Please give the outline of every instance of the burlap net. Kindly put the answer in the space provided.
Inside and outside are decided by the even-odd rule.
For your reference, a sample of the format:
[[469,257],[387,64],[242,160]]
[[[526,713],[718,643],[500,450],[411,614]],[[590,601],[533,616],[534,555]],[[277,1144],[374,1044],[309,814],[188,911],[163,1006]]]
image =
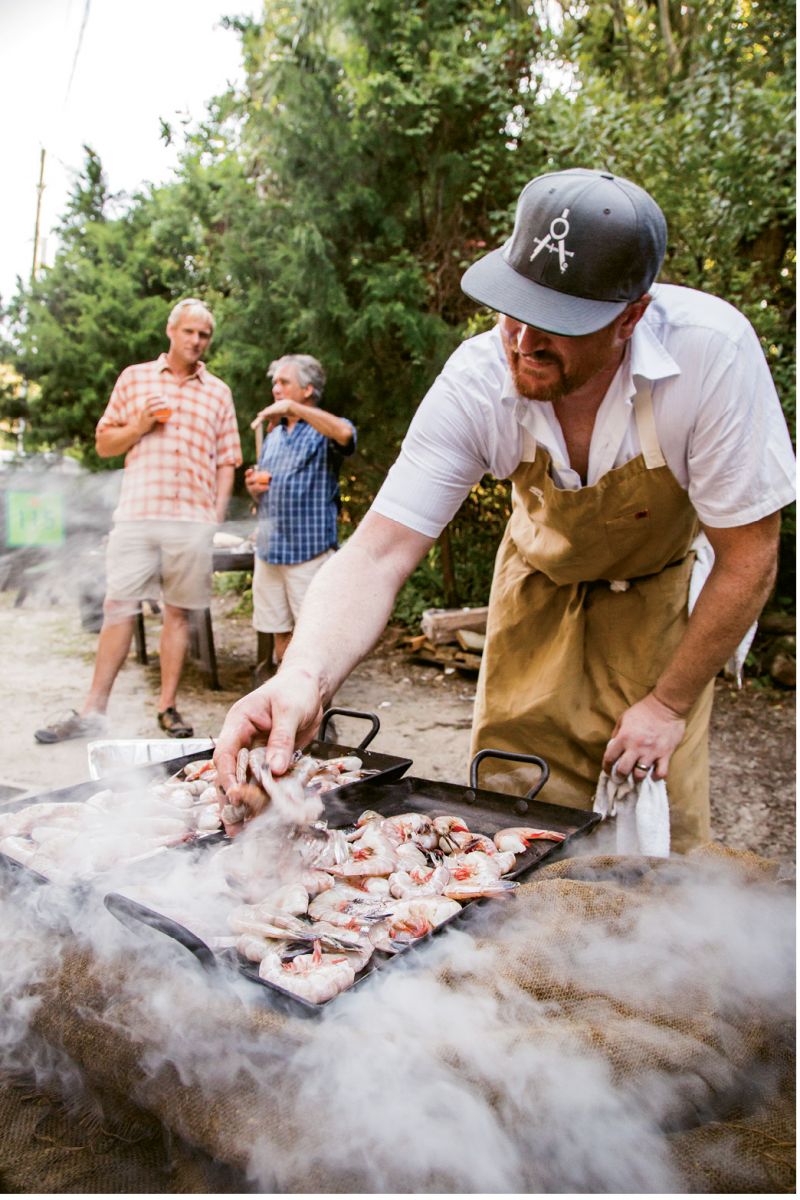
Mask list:
[[[180,1075],[161,1058],[155,1070],[150,1050],[129,1033],[140,1026],[146,995],[158,982],[143,959],[98,963],[89,951],[66,946],[60,972],[43,990],[34,1023],[35,1034],[77,1063],[104,1106],[77,1119],[37,1099],[24,1101],[17,1087],[0,1092],[0,1142],[4,1186],[8,1191],[219,1192],[236,1189],[225,1184],[250,1167],[252,1146],[267,1137],[272,1175],[255,1179],[256,1190],[296,1192],[453,1191],[446,1178],[392,1178],[380,1190],[357,1168],[331,1173],[307,1120],[295,1114],[278,1087],[268,1091],[242,1070],[209,1088],[208,1081]],[[635,1010],[619,1000],[600,955],[593,976],[577,984],[554,949],[553,930],[564,942],[575,936],[591,938],[593,925],[624,927],[662,891],[671,866],[658,861],[596,857],[564,860],[540,870],[516,895],[516,914],[531,910],[529,953],[508,958],[500,978],[476,980],[489,989],[521,988],[548,1004],[550,1035],[567,1046],[582,1044],[603,1056],[615,1075],[635,1080],[657,1071],[702,1078],[720,1103],[700,1112],[679,1089],[666,1140],[687,1193],[794,1192],[794,1145],[793,1030],[773,1025],[754,1010],[736,1024],[720,1018],[698,972],[696,993],[676,1012],[657,1003]],[[201,1038],[205,1027],[225,1025],[233,1042],[262,1056],[267,1069],[275,1047],[283,1060],[315,1038],[315,1023],[232,1002],[224,991],[186,983],[181,1020]],[[775,864],[714,846],[694,855],[698,866],[724,855],[738,871],[743,884],[771,880]],[[755,1068],[774,1082],[762,1095],[747,1089]],[[508,1038],[540,1037],[542,1031],[517,1026],[508,1029]],[[435,970],[453,988],[464,983],[465,974],[449,977],[447,963]],[[138,995],[119,983],[133,969],[138,974]],[[520,1180],[519,1192],[535,1190],[536,1175]],[[492,937],[488,926],[476,930],[477,941]],[[282,1162],[291,1162],[291,1175],[282,1174]],[[466,1072],[464,1084],[480,1087]],[[219,1172],[223,1163],[235,1174]]]

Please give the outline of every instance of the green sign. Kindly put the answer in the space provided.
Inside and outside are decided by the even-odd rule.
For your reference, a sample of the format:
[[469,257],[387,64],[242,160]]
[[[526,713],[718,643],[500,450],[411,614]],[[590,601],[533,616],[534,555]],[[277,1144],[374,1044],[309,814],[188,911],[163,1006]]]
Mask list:
[[6,503],[6,542],[9,547],[58,545],[64,543],[63,496],[56,492],[37,493],[8,491],[5,495]]

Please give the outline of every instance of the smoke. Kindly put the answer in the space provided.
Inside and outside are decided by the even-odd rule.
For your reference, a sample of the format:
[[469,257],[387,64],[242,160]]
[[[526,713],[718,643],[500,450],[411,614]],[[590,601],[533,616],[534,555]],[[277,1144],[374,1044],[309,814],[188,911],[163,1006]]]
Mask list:
[[[105,588],[105,541],[112,527],[113,515],[119,500],[123,469],[90,472],[72,458],[37,453],[9,464],[0,464],[0,552],[4,571],[10,567],[11,579],[5,586],[23,586],[26,592],[47,598],[52,604],[70,605],[77,601],[87,628],[99,619]],[[254,522],[250,514],[240,513],[238,518],[226,521],[225,532],[244,538],[252,532]],[[242,507],[232,501],[232,512]]]
[[92,601],[102,601],[104,578],[103,541],[110,528],[112,514],[118,500],[122,471],[90,473],[72,459],[53,459],[45,455],[34,455],[0,471],[0,501],[5,515],[3,551],[12,558],[12,569],[20,572],[20,581],[26,590],[43,593],[55,603],[72,603],[80,599],[87,611]]
[[[673,860],[625,888],[588,858],[574,863],[573,879],[550,878],[475,911],[475,917],[412,950],[329,1006],[319,1021],[270,1015],[258,986],[225,970],[207,973],[182,949],[151,929],[137,937],[102,909],[98,895],[62,896],[57,910],[53,890],[8,885],[0,907],[0,986],[6,999],[0,1041],[0,1066],[33,1066],[39,1074],[68,1070],[63,1061],[44,1058],[35,1031],[48,988],[77,947],[90,953],[106,990],[100,995],[95,978],[73,979],[71,995],[57,995],[78,1024],[89,1015],[106,1040],[110,1062],[85,1063],[95,1076],[112,1069],[120,1039],[136,1047],[138,1099],[220,1159],[245,1168],[255,1190],[459,1193],[680,1193],[686,1184],[667,1135],[776,1094],[780,1042],[794,1015],[794,904],[791,890],[745,873],[727,861]],[[224,890],[205,856],[171,851],[138,887],[207,931],[223,920]]]

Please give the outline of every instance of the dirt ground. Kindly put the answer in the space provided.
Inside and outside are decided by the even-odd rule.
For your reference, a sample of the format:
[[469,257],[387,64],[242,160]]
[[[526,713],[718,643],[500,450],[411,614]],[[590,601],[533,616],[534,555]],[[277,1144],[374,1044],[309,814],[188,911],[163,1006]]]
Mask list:
[[[47,746],[34,742],[33,731],[67,709],[80,706],[91,676],[97,635],[82,630],[76,605],[54,602],[45,596],[30,596],[17,608],[13,592],[0,592],[0,661],[4,663],[5,705],[0,800],[16,789],[34,794],[88,778],[85,739]],[[748,849],[781,861],[784,875],[795,872],[795,692],[762,688],[749,680],[741,691],[720,678],[711,732],[713,838],[735,849]],[[336,705],[377,713],[382,727],[371,748],[413,759],[413,775],[459,782],[466,781],[470,727],[476,679],[411,662],[389,635],[381,647],[356,669],[337,694]],[[188,663],[179,700],[180,711],[193,721],[196,737],[215,736],[231,703],[251,687],[257,640],[248,617],[234,611],[238,597],[229,595],[213,599],[214,633],[222,691],[212,691],[197,663]],[[110,704],[108,738],[161,738],[156,724],[159,617],[148,613],[146,623],[149,664],[138,664],[133,649],[117,683]],[[338,740],[348,744],[361,738],[365,724],[339,720]]]

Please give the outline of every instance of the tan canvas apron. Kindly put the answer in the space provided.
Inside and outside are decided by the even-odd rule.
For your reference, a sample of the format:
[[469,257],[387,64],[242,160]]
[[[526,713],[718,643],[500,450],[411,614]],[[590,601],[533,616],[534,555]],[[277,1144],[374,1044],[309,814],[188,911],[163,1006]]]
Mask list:
[[[602,476],[596,484],[572,490],[557,487],[550,474],[550,456],[527,433],[523,460],[512,475],[512,513],[497,556],[489,607],[486,643],[477,692],[471,751],[489,747],[539,754],[549,762],[552,774],[541,799],[585,809],[591,806],[605,748],[620,714],[651,690],[686,628],[689,580],[695,556],[689,550],[698,529],[696,513],[664,460],[657,437],[649,386],[643,385],[634,400],[641,455]],[[713,694],[713,680],[690,711],[684,739],[671,760],[668,779],[673,850],[684,851],[709,840],[707,730]],[[499,768],[482,776],[483,785],[519,792],[527,771]],[[609,581],[631,581],[627,591],[609,587]]]

